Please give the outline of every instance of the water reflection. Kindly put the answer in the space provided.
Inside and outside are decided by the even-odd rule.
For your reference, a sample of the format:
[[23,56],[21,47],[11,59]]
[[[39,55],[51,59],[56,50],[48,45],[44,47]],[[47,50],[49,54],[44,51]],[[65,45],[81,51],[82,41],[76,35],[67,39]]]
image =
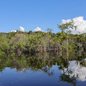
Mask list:
[[81,66],[79,61],[69,61],[69,63],[68,68],[64,68],[63,72],[65,75],[69,75],[70,78],[74,78],[81,81],[86,81],[86,67]]
[[[74,61],[69,61],[69,63],[68,67],[63,69],[62,72],[62,74],[60,78],[61,78],[61,80],[71,83],[73,86],[78,86],[86,85],[86,68],[83,64],[83,66],[81,65],[81,61],[80,61],[72,60]],[[79,85],[77,85],[77,84],[78,84]],[[80,85],[80,84],[81,84],[82,85]]]
[[71,59],[70,60],[62,57],[63,56],[58,56],[54,54],[54,55],[51,53],[48,53],[44,54],[38,54],[34,56],[25,56],[27,57],[23,56],[19,57],[14,56],[6,57],[0,57],[0,86],[79,86],[86,85],[86,70],[85,63],[86,65],[86,60],[81,60],[79,59],[75,60]]

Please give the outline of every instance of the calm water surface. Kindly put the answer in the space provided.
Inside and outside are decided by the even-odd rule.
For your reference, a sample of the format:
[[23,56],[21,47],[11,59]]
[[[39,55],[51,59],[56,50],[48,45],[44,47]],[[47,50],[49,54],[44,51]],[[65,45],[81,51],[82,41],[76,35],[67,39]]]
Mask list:
[[[53,56],[53,60],[50,60],[48,56],[47,60],[43,59],[45,58],[40,59],[32,57],[30,58],[32,59],[24,58],[18,59],[17,57],[16,61],[14,58],[8,59],[5,60],[7,61],[1,60],[0,61],[2,65],[0,65],[0,70],[1,68],[0,75],[0,86],[86,86],[86,67],[80,64],[80,62],[75,60],[69,61],[65,61],[61,59],[61,60],[59,59],[58,58],[54,64],[52,61],[55,60]],[[39,63],[38,61],[39,59]]]
[[13,68],[13,69],[9,67],[7,67],[1,72],[0,73],[0,86],[68,86],[66,85],[71,86],[72,86],[72,85],[66,82],[60,81],[60,79],[59,79],[61,75],[61,71],[59,70],[57,65],[53,65],[48,71],[47,69],[39,70],[35,71],[31,69],[21,71],[17,71],[16,68]]

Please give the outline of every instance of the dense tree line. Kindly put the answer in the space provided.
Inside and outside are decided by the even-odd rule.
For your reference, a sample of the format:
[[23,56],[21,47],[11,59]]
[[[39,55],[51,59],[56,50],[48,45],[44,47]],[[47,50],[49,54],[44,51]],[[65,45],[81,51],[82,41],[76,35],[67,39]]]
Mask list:
[[86,54],[86,34],[80,34],[78,35],[70,34],[63,32],[56,33],[48,32],[11,32],[9,33],[0,33],[0,56],[4,55],[8,56],[6,55],[10,56],[8,55],[15,55],[19,56],[22,55],[26,55],[38,53],[49,52],[54,52],[59,55],[65,55],[69,54],[67,55],[74,57],[71,55],[75,55],[77,54],[81,56],[82,55],[86,55],[85,52]]

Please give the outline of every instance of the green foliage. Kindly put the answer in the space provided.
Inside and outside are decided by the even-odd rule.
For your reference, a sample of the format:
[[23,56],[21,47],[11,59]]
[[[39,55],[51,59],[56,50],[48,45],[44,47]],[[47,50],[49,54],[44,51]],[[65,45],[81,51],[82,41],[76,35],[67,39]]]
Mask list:
[[80,55],[84,54],[82,55],[86,55],[85,53],[86,51],[86,34],[77,35],[69,34],[68,34],[64,32],[60,32],[55,34],[55,33],[50,32],[44,33],[46,32],[35,32],[27,33],[18,32],[14,33],[0,33],[0,56],[3,55],[19,55],[17,56],[23,55],[34,54],[38,52],[54,52],[58,54],[60,53],[61,55],[61,52],[63,56],[65,53],[65,56],[68,52],[69,56],[68,58],[73,57],[72,55],[78,54]]

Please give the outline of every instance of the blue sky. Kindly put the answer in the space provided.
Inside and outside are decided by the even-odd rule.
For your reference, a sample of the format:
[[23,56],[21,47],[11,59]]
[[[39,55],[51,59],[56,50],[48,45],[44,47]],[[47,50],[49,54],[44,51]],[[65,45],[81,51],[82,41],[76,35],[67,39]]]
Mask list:
[[86,0],[0,0],[0,32],[7,32],[13,30],[11,29],[16,29],[20,26],[23,26],[24,27],[26,31],[32,30],[36,27],[38,26],[42,28],[42,29],[46,31],[48,27],[49,28],[53,29],[54,32],[58,32],[60,30],[56,27],[58,26],[56,25],[60,23],[62,19],[67,19],[76,17],[80,16],[84,16],[85,19],[86,17]]

